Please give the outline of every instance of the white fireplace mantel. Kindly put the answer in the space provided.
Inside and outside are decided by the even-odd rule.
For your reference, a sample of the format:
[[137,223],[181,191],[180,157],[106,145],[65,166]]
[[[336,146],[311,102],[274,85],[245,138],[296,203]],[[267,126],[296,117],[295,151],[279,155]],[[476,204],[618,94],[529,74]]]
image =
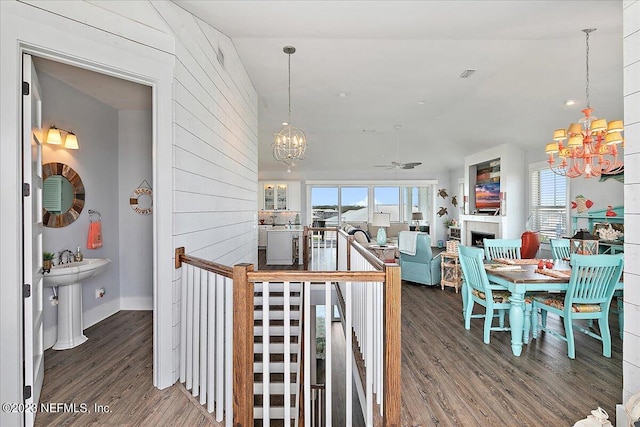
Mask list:
[[461,221],[461,236],[463,245],[470,245],[471,239],[471,231],[488,233],[492,233],[496,235],[496,238],[502,238],[503,234],[503,227],[507,217],[502,216],[482,215],[461,215],[460,219]]

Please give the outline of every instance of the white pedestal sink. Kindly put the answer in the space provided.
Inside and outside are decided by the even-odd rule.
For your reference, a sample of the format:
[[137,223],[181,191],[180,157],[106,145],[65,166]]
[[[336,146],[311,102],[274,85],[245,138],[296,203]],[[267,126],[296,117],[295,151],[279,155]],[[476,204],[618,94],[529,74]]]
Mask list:
[[82,286],[82,281],[99,274],[104,271],[111,262],[110,259],[89,258],[79,262],[74,262],[53,266],[49,273],[43,274],[44,286],[58,288],[58,311],[57,340],[52,349],[59,350],[72,348],[84,343],[88,339],[83,333]]

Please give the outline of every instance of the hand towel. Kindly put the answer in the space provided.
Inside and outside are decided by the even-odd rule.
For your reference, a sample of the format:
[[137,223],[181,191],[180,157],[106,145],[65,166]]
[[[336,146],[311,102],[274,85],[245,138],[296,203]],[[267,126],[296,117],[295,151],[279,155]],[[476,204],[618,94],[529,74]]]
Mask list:
[[94,249],[102,247],[102,242],[101,221],[91,222],[89,226],[88,236],[87,241],[87,249]]
[[417,239],[419,232],[409,231],[400,231],[398,236],[399,246],[399,251],[406,254],[414,257],[416,253]]

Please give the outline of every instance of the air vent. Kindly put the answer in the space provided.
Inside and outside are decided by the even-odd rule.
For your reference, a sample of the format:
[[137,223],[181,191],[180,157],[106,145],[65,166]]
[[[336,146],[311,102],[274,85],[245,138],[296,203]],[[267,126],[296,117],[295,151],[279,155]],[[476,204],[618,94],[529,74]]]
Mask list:
[[461,78],[468,78],[477,70],[471,69],[467,69],[458,77]]
[[224,62],[224,55],[219,46],[216,52],[216,57],[219,63],[223,68],[225,67]]

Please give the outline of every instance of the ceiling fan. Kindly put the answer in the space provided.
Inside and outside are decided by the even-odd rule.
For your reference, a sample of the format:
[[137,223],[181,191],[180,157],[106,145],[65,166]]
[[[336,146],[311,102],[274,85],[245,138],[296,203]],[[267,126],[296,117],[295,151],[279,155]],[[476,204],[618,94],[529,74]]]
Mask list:
[[389,169],[413,169],[417,166],[421,165],[423,163],[419,162],[415,162],[403,163],[395,161],[393,161],[388,165],[374,165],[374,167]]
[[[421,165],[423,162],[412,162],[404,163],[397,161],[392,161],[387,165],[373,165],[378,168],[393,169],[413,169],[417,166]],[[399,138],[396,138],[396,159],[398,159],[399,143]],[[396,132],[400,129],[401,125],[394,125]]]

